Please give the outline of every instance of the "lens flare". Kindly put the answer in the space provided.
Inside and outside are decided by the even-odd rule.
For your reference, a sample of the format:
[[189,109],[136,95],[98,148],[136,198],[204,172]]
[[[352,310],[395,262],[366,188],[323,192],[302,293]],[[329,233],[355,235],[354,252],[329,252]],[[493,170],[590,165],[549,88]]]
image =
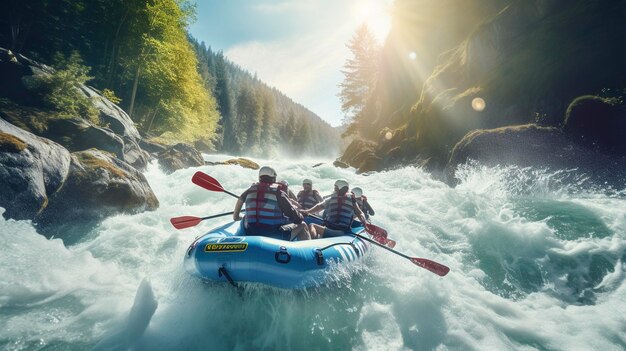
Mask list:
[[417,56],[418,55],[414,52],[410,52],[408,55],[409,59],[414,60],[416,60]]
[[473,109],[476,111],[480,112],[484,110],[486,106],[486,103],[483,98],[477,97],[473,99],[471,103]]

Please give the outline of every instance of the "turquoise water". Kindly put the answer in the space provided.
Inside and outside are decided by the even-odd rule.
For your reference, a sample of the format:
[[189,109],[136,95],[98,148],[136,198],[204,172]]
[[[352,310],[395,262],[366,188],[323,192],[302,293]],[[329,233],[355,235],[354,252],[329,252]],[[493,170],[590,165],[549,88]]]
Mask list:
[[[240,193],[255,179],[257,172],[229,165],[182,170],[168,176],[153,165],[145,174],[162,204],[156,212],[111,217],[97,227],[49,240],[38,234],[29,221],[0,221],[0,350],[83,350],[88,349],[183,350],[348,350],[509,350],[623,350],[626,346],[626,320],[623,311],[626,300],[626,193],[590,186],[570,173],[511,168],[465,167],[456,172],[461,184],[452,189],[418,168],[409,167],[367,176],[332,167],[329,162],[312,169],[319,159],[282,162],[255,160],[272,165],[297,191],[302,178],[311,178],[322,194],[329,193],[335,178],[344,177],[354,186],[361,186],[376,211],[373,222],[384,227],[398,243],[396,249],[413,256],[429,258],[450,266],[451,272],[443,279],[387,252],[373,250],[371,256],[361,264],[339,268],[331,285],[302,291],[287,291],[249,284],[241,295],[228,285],[203,283],[183,272],[182,259],[186,248],[197,236],[227,220],[218,218],[180,232],[171,227],[168,218],[183,215],[204,216],[232,210],[234,199],[225,194],[209,192],[192,184],[190,178],[197,169],[216,177],[228,191]],[[227,156],[209,156],[220,161]]]

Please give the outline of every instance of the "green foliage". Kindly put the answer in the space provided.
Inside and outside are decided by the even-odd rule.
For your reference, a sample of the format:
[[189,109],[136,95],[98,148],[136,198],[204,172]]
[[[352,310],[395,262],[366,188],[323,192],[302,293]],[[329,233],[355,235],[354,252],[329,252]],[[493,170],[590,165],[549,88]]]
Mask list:
[[117,96],[116,96],[115,92],[109,89],[105,88],[102,92],[102,96],[109,100],[110,101],[115,104],[118,104],[123,100]]
[[84,84],[93,78],[89,76],[89,67],[85,66],[79,54],[75,51],[67,58],[60,53],[56,54],[54,59],[56,70],[51,74],[34,75],[34,88],[42,94],[43,101],[48,107],[53,109],[58,112],[58,116],[63,118],[68,117],[82,117],[90,120],[95,123],[98,123],[98,112],[90,99],[79,90],[79,85]]

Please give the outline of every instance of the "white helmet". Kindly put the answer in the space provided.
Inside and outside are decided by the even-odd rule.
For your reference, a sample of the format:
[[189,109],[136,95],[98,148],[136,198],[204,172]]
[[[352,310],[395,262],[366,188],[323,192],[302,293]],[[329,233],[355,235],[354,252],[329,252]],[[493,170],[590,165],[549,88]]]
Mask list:
[[340,190],[345,187],[349,187],[349,185],[347,181],[343,179],[339,179],[338,181],[337,179],[334,185]]
[[276,171],[272,168],[268,166],[264,166],[260,168],[259,173],[259,177],[264,176],[275,177],[277,176]]
[[306,184],[312,185],[312,180],[307,178],[308,179],[304,179],[302,183],[303,185]]
[[361,188],[359,187],[355,187],[352,189],[352,193],[356,196],[354,197],[361,197],[363,193]]

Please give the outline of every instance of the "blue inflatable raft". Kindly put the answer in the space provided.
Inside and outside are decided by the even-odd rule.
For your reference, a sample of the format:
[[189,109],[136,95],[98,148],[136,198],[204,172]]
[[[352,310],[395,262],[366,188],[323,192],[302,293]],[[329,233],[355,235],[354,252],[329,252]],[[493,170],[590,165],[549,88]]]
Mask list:
[[[256,282],[282,288],[295,289],[321,285],[329,281],[331,266],[337,263],[360,260],[369,249],[370,244],[348,233],[342,236],[302,241],[288,241],[262,236],[245,236],[242,221],[228,223],[216,228],[195,240],[186,251],[184,265],[187,272],[204,280],[223,282]],[[361,223],[355,222],[357,226],[352,228],[353,233],[364,233]],[[316,221],[308,216],[307,221]]]

